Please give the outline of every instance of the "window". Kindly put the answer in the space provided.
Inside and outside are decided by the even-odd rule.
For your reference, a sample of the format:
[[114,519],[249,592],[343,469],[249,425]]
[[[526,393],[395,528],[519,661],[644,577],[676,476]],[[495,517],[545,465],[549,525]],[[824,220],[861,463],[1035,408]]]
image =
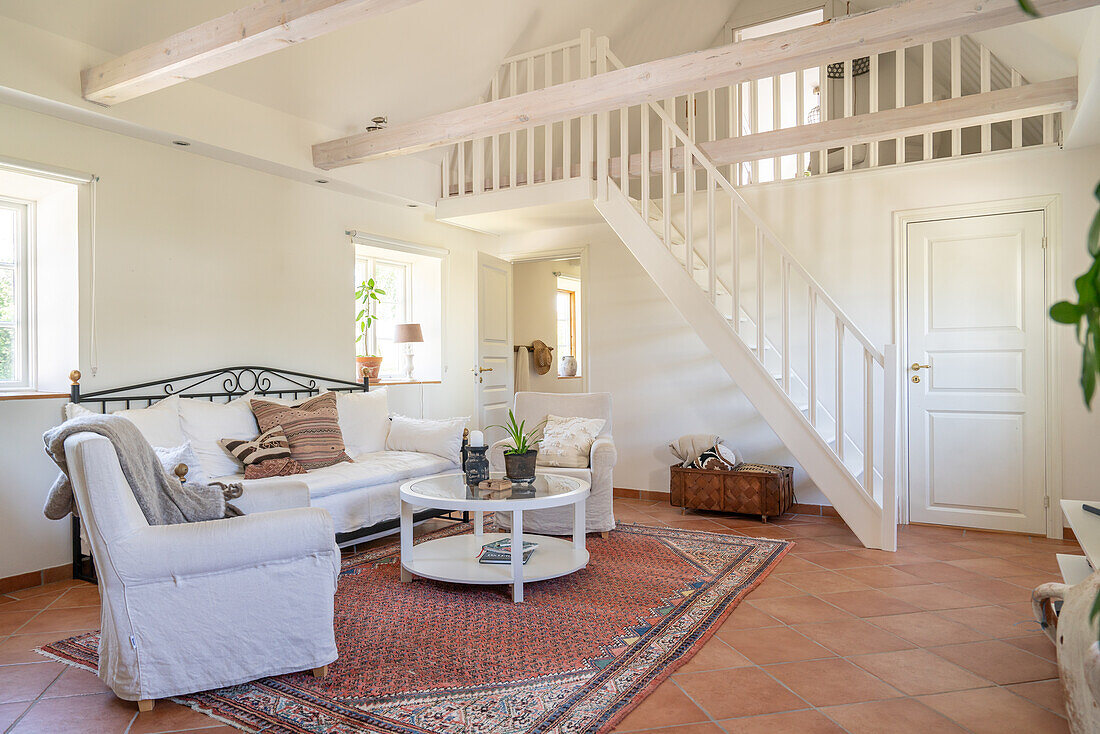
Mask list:
[[[375,257],[364,256],[357,258],[356,284],[373,278],[376,287],[385,292],[375,305],[374,313],[377,318],[367,334],[367,338],[358,343],[358,354],[378,355],[383,358],[383,376],[397,375],[401,361],[399,345],[393,342],[394,327],[398,324],[412,322],[411,297],[411,267],[409,263],[390,261]],[[357,305],[357,312],[363,306]]]
[[30,303],[28,292],[31,281],[30,264],[29,223],[34,220],[31,215],[31,203],[0,197],[0,389],[32,388],[31,352],[32,342]]
[[557,343],[554,354],[560,371],[561,367],[561,357],[571,355],[577,359],[579,376],[581,363],[579,331],[579,297],[580,281],[573,277],[558,275],[557,279],[556,306]]
[[[746,135],[806,124],[812,114],[820,115],[819,69],[815,68],[779,75],[778,90],[771,77],[741,84],[742,105],[741,134]],[[732,36],[735,42],[784,32],[822,22],[825,16],[824,7],[735,29]],[[798,175],[798,155],[789,155],[776,159],[768,158],[741,164],[741,181],[751,183],[793,178]],[[798,73],[803,74],[803,109],[807,119],[797,120],[796,115],[798,93],[796,79]]]

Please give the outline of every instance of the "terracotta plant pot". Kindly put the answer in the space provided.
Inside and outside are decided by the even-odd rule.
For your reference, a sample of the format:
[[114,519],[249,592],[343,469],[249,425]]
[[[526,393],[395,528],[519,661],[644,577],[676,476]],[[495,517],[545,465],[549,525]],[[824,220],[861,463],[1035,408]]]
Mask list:
[[378,380],[383,358],[379,356],[356,356],[356,375],[357,379],[361,380],[365,370],[365,372],[369,380],[373,382]]
[[537,450],[530,450],[523,454],[507,453],[504,454],[505,464],[505,473],[507,478],[515,482],[527,482],[532,481],[535,477],[535,470]]

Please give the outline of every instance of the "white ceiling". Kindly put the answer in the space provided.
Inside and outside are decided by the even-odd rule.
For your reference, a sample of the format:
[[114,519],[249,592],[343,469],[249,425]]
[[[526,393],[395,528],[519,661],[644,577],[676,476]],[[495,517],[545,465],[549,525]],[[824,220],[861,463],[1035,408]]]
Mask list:
[[[475,103],[502,58],[512,53],[548,45],[577,36],[581,28],[592,27],[597,35],[608,35],[618,56],[628,65],[709,46],[738,0],[461,0],[424,0],[399,10],[202,78],[200,83],[243,98],[348,133],[362,129],[374,115],[386,114],[393,124]],[[82,42],[119,55],[248,4],[241,0],[0,0],[0,14]]]

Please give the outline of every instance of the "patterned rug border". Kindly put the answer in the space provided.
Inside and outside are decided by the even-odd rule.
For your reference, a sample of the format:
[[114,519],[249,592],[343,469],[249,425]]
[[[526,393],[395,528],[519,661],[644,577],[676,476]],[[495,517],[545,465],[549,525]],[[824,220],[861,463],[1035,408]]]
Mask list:
[[[754,572],[753,578],[736,594],[724,598],[699,621],[695,623],[696,630],[674,648],[661,656],[663,664],[650,667],[645,675],[616,696],[617,705],[607,706],[603,714],[584,730],[596,734],[605,734],[611,731],[664,682],[695,656],[750,593],[763,583],[795,545],[794,541],[636,523],[618,523],[615,532],[668,535],[705,539],[709,536],[772,544],[769,556]],[[242,711],[234,706],[234,718],[227,712],[218,713],[214,708],[220,698],[216,690],[170,697],[173,701],[242,731],[278,734],[298,734],[308,730],[283,721],[263,720],[253,712]],[[50,659],[94,673],[99,668],[81,657],[77,649],[67,654],[66,648],[77,648],[76,641],[98,631],[60,640],[38,648],[34,651]],[[323,711],[335,719],[341,719],[355,731],[370,732],[398,732],[427,731],[406,725],[383,726],[379,723],[363,721],[371,713],[360,710],[344,712],[333,709],[333,701]],[[388,557],[399,551],[399,541],[394,540],[348,556],[341,561],[341,574],[352,568]],[[459,534],[470,530],[473,522],[464,522],[419,536],[416,542]],[[585,700],[586,688],[582,688],[570,695],[570,707]],[[666,618],[645,633],[642,638],[654,636],[670,620]],[[532,729],[526,734],[540,734],[555,724],[557,720],[549,720],[543,726]],[[590,683],[610,676],[607,668],[592,677]],[[242,685],[260,685],[270,681],[277,682],[281,675]],[[505,680],[490,685],[508,685]],[[228,700],[222,699],[222,705],[230,706]],[[401,695],[416,695],[415,690]],[[642,645],[635,653],[645,652]],[[568,671],[561,676],[569,677]]]

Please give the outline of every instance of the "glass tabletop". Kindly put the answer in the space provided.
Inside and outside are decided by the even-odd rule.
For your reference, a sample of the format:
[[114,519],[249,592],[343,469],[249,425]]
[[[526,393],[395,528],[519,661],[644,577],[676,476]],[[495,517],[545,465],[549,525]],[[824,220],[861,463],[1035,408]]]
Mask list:
[[[488,503],[551,500],[560,500],[587,492],[589,484],[581,480],[561,475],[538,474],[532,483],[513,483],[511,487],[503,490],[489,490],[467,485],[463,472],[418,479],[402,487],[402,493],[413,498],[420,497],[426,500],[443,500],[475,503],[480,501]],[[493,474],[491,478],[500,479],[501,475]]]

